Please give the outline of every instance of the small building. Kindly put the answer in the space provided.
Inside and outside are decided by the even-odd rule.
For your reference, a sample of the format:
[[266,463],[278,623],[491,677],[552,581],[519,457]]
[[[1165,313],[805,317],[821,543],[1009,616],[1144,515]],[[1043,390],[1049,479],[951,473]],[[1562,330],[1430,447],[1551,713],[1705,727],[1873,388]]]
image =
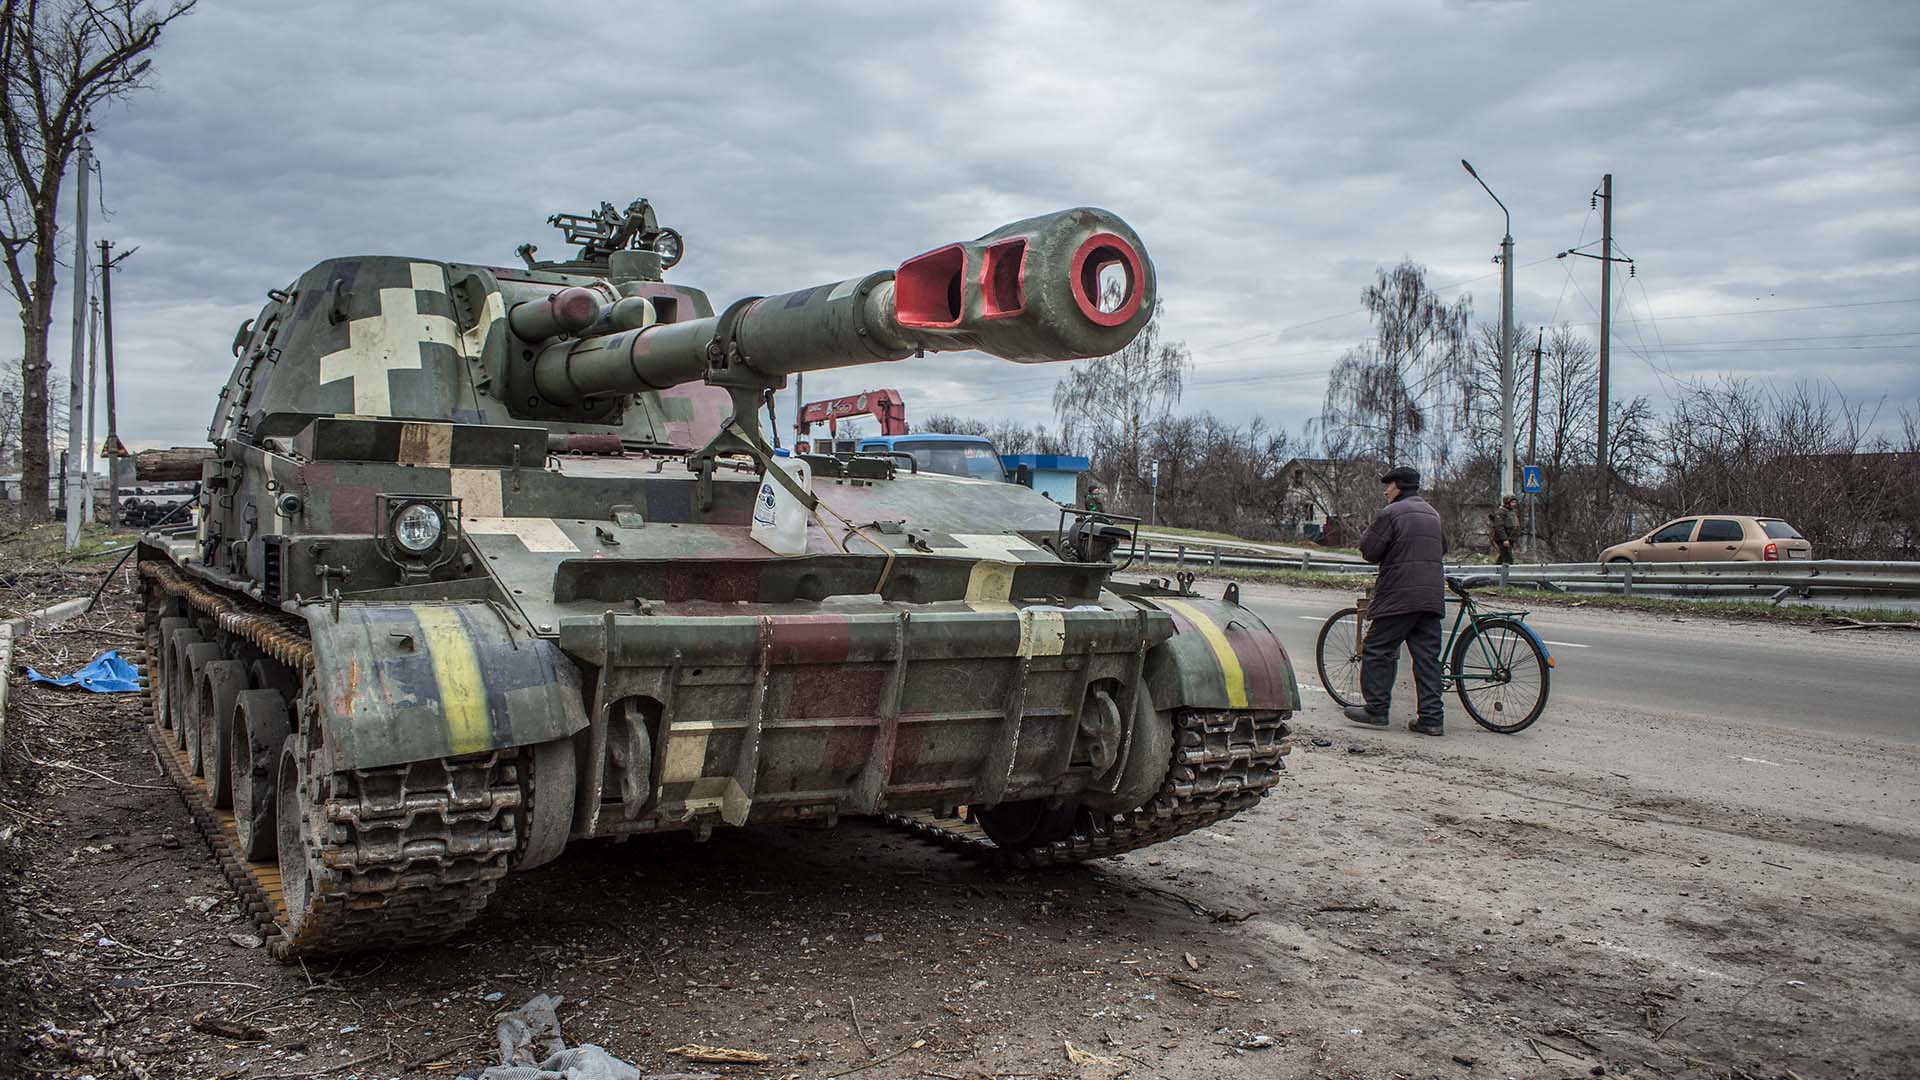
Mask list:
[[[1341,543],[1339,515],[1335,512],[1336,494],[1333,478],[1336,463],[1328,459],[1294,458],[1283,465],[1279,473],[1286,490],[1283,506],[1283,525],[1296,535],[1305,539],[1330,543]],[[1330,531],[1336,534],[1332,539],[1322,539]]]
[[1089,468],[1089,459],[1084,456],[1045,454],[1001,454],[1001,460],[1010,478],[1020,478],[1022,466],[1030,472],[1032,489],[1063,505],[1077,505],[1079,476]]

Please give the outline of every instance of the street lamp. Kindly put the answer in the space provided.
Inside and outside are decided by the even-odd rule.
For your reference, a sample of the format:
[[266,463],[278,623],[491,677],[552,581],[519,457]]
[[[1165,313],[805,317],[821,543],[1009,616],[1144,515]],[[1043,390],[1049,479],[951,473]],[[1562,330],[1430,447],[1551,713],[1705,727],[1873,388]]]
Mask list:
[[1513,313],[1512,308],[1513,276],[1511,216],[1504,204],[1485,183],[1467,160],[1461,158],[1461,164],[1502,210],[1505,220],[1505,234],[1501,243],[1502,285],[1502,316],[1500,342],[1501,360],[1501,462],[1500,495],[1502,502],[1514,493],[1514,412]]

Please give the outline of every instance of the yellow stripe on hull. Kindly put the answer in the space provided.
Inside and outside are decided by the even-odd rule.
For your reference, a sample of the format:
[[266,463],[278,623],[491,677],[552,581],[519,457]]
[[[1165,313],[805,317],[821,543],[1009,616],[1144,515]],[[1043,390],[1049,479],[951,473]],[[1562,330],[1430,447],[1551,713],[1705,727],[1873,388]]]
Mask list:
[[1249,704],[1244,673],[1238,657],[1220,626],[1194,606],[1186,602],[1165,597],[1155,597],[1154,602],[1175,611],[1191,623],[1209,645],[1221,667],[1227,700],[1229,707],[1246,708]]
[[447,728],[449,755],[483,752],[491,748],[492,741],[486,703],[486,688],[478,658],[469,633],[454,608],[418,607],[413,612],[421,626],[424,641],[439,690],[441,705]]

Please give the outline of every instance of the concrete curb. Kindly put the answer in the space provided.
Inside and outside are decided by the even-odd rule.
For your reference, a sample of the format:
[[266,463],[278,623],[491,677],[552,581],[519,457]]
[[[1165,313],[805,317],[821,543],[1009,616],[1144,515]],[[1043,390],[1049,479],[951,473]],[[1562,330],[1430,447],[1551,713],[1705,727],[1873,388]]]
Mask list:
[[35,629],[58,625],[79,616],[86,611],[90,598],[78,596],[0,623],[9,629],[15,638],[24,637]]
[[[13,645],[16,638],[24,637],[35,629],[61,624],[79,616],[88,609],[90,598],[78,596],[0,623],[0,748],[4,748],[7,701],[10,683],[13,673]],[[0,764],[5,759],[0,753]]]

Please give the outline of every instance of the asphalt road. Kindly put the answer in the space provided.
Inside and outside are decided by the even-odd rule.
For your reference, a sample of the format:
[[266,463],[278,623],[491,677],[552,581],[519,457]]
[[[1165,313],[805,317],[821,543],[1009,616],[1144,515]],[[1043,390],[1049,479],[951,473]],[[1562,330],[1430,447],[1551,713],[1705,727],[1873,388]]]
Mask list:
[[[1626,709],[1645,714],[1719,719],[1912,744],[1920,742],[1920,636],[1889,631],[1876,638],[1864,632],[1813,633],[1805,626],[1543,607],[1527,617],[1549,645],[1555,664],[1546,724],[1557,715],[1594,709]],[[1243,586],[1243,601],[1267,621],[1284,642],[1308,698],[1309,711],[1331,709],[1314,667],[1314,647],[1321,620],[1351,600],[1334,590]],[[1449,698],[1449,724],[1473,726],[1456,699]]]

